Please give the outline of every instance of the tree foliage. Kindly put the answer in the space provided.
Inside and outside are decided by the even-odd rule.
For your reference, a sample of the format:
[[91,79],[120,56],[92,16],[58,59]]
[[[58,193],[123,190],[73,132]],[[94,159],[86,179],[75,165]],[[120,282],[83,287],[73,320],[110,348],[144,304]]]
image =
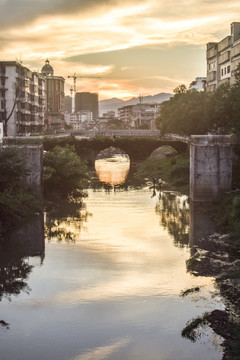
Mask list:
[[157,127],[164,133],[175,133],[187,135],[212,133],[217,134],[226,134],[231,133],[240,134],[240,64],[235,71],[236,83],[231,87],[227,82],[218,87],[215,92],[199,92],[195,90],[187,90],[184,85],[180,86],[174,90],[175,95],[170,100],[163,103],[160,112],[159,116],[156,120]]
[[195,90],[190,91],[182,92],[176,92],[174,96],[170,100],[163,103],[160,111],[160,115],[157,119],[156,123],[163,133],[174,133],[190,135],[193,134],[200,134],[204,133],[208,131],[208,121],[206,112],[207,108],[207,94],[203,92],[198,92]]
[[66,198],[66,197],[74,194],[77,190],[81,190],[84,186],[87,178],[87,168],[85,163],[80,159],[75,151],[73,146],[66,145],[65,147],[57,146],[51,151],[47,152],[44,157],[44,187],[46,196],[51,197],[51,194],[56,197],[57,196]]
[[4,190],[20,186],[23,179],[27,174],[27,170],[23,159],[20,154],[17,148],[11,147],[0,150],[0,192],[4,191]]
[[9,147],[0,151],[0,237],[19,223],[30,218],[34,213],[42,210],[43,206],[42,201],[35,196],[30,189],[28,189],[24,181],[28,172],[23,159],[18,149],[13,147]]

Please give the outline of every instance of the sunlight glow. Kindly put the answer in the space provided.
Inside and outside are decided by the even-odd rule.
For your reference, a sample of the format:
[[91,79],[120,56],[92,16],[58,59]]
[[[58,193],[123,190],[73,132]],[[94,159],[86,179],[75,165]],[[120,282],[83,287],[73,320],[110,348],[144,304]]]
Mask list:
[[[206,43],[219,40],[219,34],[225,31],[228,36],[230,22],[240,18],[240,2],[228,2],[224,0],[220,3],[212,2],[207,2],[203,4],[197,0],[183,0],[182,6],[174,0],[162,1],[153,0],[149,1],[144,0],[139,3],[133,1],[127,5],[118,1],[105,5],[96,2],[80,11],[78,6],[64,14],[57,11],[47,15],[44,10],[34,17],[28,16],[25,22],[8,22],[8,27],[6,32],[6,24],[1,34],[0,54],[3,60],[12,60],[18,57],[20,51],[24,61],[36,68],[41,68],[45,59],[49,57],[52,63],[61,60],[56,67],[58,74],[64,76],[68,75],[70,65],[72,73],[95,74],[109,74],[109,79],[116,68],[114,53],[118,51],[120,57],[121,51],[126,52],[131,49],[140,48],[142,52],[139,62],[145,57],[144,49],[155,47],[160,53],[167,53],[169,49],[184,48],[191,46],[201,49],[204,55]],[[144,63],[145,73],[154,68],[156,72],[156,78],[159,83],[150,87],[150,94],[157,89],[167,90],[173,88],[184,78],[188,81],[192,81],[194,77],[206,75],[201,73],[203,66],[200,62],[196,64],[195,55],[188,54],[185,59],[185,68],[176,62],[176,73],[169,75],[173,68],[173,63],[163,62],[159,56],[159,65],[154,58],[148,57]],[[113,85],[111,94],[105,90],[103,96],[120,97],[135,96],[138,87],[136,77],[137,71],[142,82],[141,87],[148,93],[147,78],[142,78],[143,68],[139,67],[132,73],[126,73],[126,79],[131,78],[133,83],[123,82],[114,90]],[[128,63],[128,58],[125,54],[118,62],[122,62],[119,68],[126,69],[132,66]],[[108,61],[94,63],[94,59],[96,54],[108,55]],[[86,62],[76,58],[87,55]],[[180,7],[185,9],[184,14],[179,12]],[[124,78],[123,72],[118,78]],[[112,84],[116,83],[116,79],[112,79]],[[71,57],[74,61],[70,62]]]

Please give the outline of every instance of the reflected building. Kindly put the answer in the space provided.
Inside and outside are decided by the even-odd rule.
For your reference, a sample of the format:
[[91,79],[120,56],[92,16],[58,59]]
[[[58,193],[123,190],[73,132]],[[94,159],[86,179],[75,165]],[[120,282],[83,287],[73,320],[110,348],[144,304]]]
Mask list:
[[217,225],[209,216],[205,211],[204,213],[204,204],[195,202],[190,202],[190,220],[189,239],[190,245],[191,247],[200,245],[199,244],[199,240],[200,240],[218,231],[218,229]]

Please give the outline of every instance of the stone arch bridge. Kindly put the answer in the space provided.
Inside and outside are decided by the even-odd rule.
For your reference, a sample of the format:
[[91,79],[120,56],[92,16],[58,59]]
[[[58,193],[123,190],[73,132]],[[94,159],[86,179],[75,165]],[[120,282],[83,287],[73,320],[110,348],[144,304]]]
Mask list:
[[[159,139],[157,138],[150,142],[145,143],[146,147],[140,146],[144,153],[144,158],[148,157],[154,149],[162,145],[170,145],[180,152],[187,148],[190,148],[190,199],[193,201],[209,201],[216,197],[221,193],[230,190],[232,185],[232,146],[238,142],[234,136],[202,135],[193,135],[189,137],[185,137],[173,134],[168,134],[163,138]],[[28,182],[35,188],[38,193],[42,193],[42,185],[43,163],[42,159],[43,145],[28,145],[24,147],[25,156],[30,172],[28,178]],[[110,139],[108,144],[100,139],[95,149],[97,153],[105,148],[109,146],[114,146],[119,147],[131,156],[139,156],[139,144],[143,145],[144,139],[134,145],[134,139],[132,138],[128,141],[121,139]],[[89,151],[87,138],[85,140],[85,151]],[[57,144],[65,143],[69,143],[66,137]],[[143,153],[140,153],[141,158]],[[70,139],[73,137],[69,135]]]

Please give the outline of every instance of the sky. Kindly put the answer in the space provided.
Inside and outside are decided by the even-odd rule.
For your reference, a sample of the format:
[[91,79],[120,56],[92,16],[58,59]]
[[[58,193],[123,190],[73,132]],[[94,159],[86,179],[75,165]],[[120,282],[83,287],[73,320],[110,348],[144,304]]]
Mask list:
[[19,60],[25,66],[35,71],[40,71],[48,58],[54,69],[54,75],[65,77],[65,91],[68,96],[73,83],[73,73],[80,77],[77,80],[77,91],[99,92],[99,99],[106,99],[116,97],[126,100],[132,97],[152,95],[162,92],[172,93],[173,89],[180,84],[189,85],[195,78],[206,75],[206,42],[219,41],[230,34],[230,23],[240,21],[240,0],[169,0],[17,0],[0,0],[0,60],[10,61]]

